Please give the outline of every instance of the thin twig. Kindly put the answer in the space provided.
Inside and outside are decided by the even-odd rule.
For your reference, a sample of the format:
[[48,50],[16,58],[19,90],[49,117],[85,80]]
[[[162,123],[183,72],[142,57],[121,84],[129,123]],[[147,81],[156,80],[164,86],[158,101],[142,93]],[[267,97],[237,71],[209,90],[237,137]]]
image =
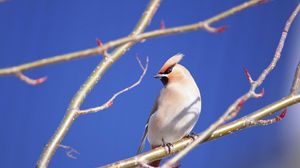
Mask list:
[[160,29],[166,29],[166,25],[164,20],[161,20],[160,23]]
[[286,23],[283,31],[277,48],[274,56],[271,62],[267,67],[261,74],[256,81],[251,81],[252,79],[250,74],[246,73],[247,76],[250,82],[251,87],[250,87],[249,91],[242,96],[233,103],[219,119],[215,122],[189,145],[184,149],[178,153],[172,158],[165,163],[162,167],[163,168],[167,168],[172,166],[186,155],[199,144],[211,136],[213,132],[220,126],[233,118],[237,115],[241,108],[244,103],[250,98],[258,98],[262,96],[264,92],[262,90],[262,92],[258,94],[255,92],[256,88],[260,86],[270,72],[273,70],[277,63],[280,58],[283,47],[290,27],[294,20],[300,9],[300,4],[298,4],[298,5],[289,18]]
[[285,108],[280,114],[270,119],[266,119],[254,120],[248,120],[247,126],[245,127],[250,127],[260,125],[260,126],[264,126],[268,125],[273,124],[276,122],[278,122],[282,120],[285,116],[287,112],[287,108]]
[[46,76],[35,79],[33,79],[27,76],[21,72],[16,72],[15,75],[21,80],[30,85],[36,86],[37,85],[44,83],[47,79],[47,77]]
[[[50,160],[54,154],[58,146],[62,140],[75,119],[79,116],[77,112],[79,111],[81,105],[90,91],[101,78],[109,67],[123,55],[128,49],[136,43],[134,42],[129,42],[122,45],[115,49],[109,57],[111,59],[105,59],[101,61],[90,75],[86,81],[82,85],[73,98],[63,119],[61,123],[56,131],[51,138],[48,143],[45,147],[37,163],[37,168],[46,168]],[[159,0],[151,0],[142,16],[134,29],[131,34],[133,35],[137,35],[143,32],[150,22],[152,18],[159,6],[161,1]]]
[[[130,42],[136,42],[143,41],[146,39],[154,38],[163,36],[193,31],[196,31],[202,29],[209,31],[211,29],[207,29],[208,26],[214,23],[224,19],[236,13],[246,9],[262,2],[266,0],[249,0],[249,1],[237,6],[230,9],[226,11],[212,17],[204,21],[182,26],[174,27],[173,28],[159,29],[145,33],[140,34],[136,34],[115,40],[102,45],[102,47],[98,47],[74,52],[66,54],[59,55],[48,58],[46,58],[29,63],[24,64],[16,66],[0,69],[0,76],[5,75],[13,74],[17,72],[28,70],[39,67],[45,66],[51,64],[68,61],[75,59],[96,55],[104,52],[110,49],[121,45]],[[219,31],[226,27],[221,28]]]
[[100,106],[83,110],[78,111],[79,115],[85,114],[98,112],[107,108],[112,107],[110,106],[114,103],[113,102],[117,97],[125,92],[126,92],[140,84],[144,77],[147,71],[149,62],[149,58],[147,56],[145,66],[143,66],[139,58],[137,57],[136,56],[139,65],[143,71],[141,75],[137,81],[131,85],[116,93],[106,102]]
[[225,31],[226,27],[227,26],[223,26],[216,28],[213,27],[208,24],[204,24],[204,29],[208,31],[208,32],[215,33],[220,33]]
[[300,9],[300,5],[299,3],[289,18],[286,23],[283,31],[278,45],[276,50],[275,55],[271,63],[270,64],[264,71],[260,76],[257,82],[257,86],[261,86],[260,85],[263,81],[265,78],[271,71],[276,65],[276,64],[280,58],[282,50],[284,46],[285,41],[289,31],[290,27],[298,13],[299,13]]
[[80,154],[77,150],[69,146],[64,145],[60,144],[58,146],[64,149],[65,151],[66,149],[66,154],[69,158],[76,159],[78,158],[72,154],[76,153],[74,154]]

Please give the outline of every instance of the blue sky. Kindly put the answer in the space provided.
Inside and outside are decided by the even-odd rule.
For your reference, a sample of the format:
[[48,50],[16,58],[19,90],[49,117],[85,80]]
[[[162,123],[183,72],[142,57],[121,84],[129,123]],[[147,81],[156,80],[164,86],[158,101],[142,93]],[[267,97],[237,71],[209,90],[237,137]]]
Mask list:
[[[58,149],[51,161],[49,167],[96,167],[133,156],[136,151],[149,113],[162,84],[152,77],[168,58],[179,52],[185,55],[181,63],[189,69],[200,88],[202,96],[202,114],[193,132],[201,132],[217,119],[236,98],[248,90],[249,85],[242,68],[246,67],[255,79],[272,59],[282,30],[287,19],[297,4],[296,0],[275,0],[253,7],[214,24],[214,26],[227,25],[228,29],[222,33],[216,34],[200,31],[152,39],[136,45],[111,67],[85,100],[82,108],[92,107],[103,103],[114,93],[136,81],[141,71],[135,59],[137,53],[143,60],[147,55],[150,60],[148,73],[140,85],[117,99],[112,107],[102,112],[79,117],[73,124],[62,143],[76,149],[81,153],[76,160],[68,158],[63,149]],[[1,55],[0,67],[6,67],[79,50],[96,47],[95,39],[99,38],[105,42],[128,35],[140,17],[148,2],[144,0],[119,1],[113,0],[68,1],[24,0],[11,0],[5,3],[0,3],[0,51]],[[58,126],[63,117],[72,97],[102,58],[101,55],[52,65],[28,71],[24,74],[34,78],[48,76],[48,82],[35,87],[27,85],[13,76],[0,77],[0,150],[0,167],[33,167],[38,159],[43,148]],[[291,119],[292,115],[288,115],[286,120],[270,126],[251,128],[202,145],[191,152],[182,162],[182,167],[244,167],[248,168],[267,167],[281,167],[285,162],[286,150],[295,144],[286,143],[291,136],[286,136],[288,121],[297,122]],[[280,60],[277,67],[263,83],[266,93],[264,98],[247,102],[238,117],[242,116],[273,102],[288,94],[294,70],[300,54],[295,52],[300,21],[299,16],[292,27]],[[189,24],[203,20],[243,2],[243,0],[187,1],[174,0],[163,1],[157,13],[146,31],[159,28],[160,21],[164,20],[167,27]]]

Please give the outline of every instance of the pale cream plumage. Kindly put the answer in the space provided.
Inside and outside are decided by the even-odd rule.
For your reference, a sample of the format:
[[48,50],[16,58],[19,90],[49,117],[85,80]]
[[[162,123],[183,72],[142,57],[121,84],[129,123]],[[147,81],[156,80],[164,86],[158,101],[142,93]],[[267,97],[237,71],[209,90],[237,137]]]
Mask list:
[[[146,128],[139,148],[138,153],[140,153],[143,149],[146,137],[148,137],[149,142],[152,148],[170,143],[176,142],[185,136],[189,134],[195,125],[197,121],[200,114],[201,106],[201,99],[200,92],[192,76],[188,70],[183,66],[177,63],[182,59],[183,55],[181,54],[177,54],[166,61],[166,62],[162,67],[159,72],[155,77],[160,79],[164,85],[156,102],[153,109],[147,122]],[[150,164],[150,165],[154,166],[158,166],[159,162]]]

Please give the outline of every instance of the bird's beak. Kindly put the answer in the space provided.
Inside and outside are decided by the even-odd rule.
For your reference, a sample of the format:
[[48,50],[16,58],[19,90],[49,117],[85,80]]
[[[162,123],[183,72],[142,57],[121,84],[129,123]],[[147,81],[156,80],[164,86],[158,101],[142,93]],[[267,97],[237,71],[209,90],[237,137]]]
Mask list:
[[160,79],[164,77],[167,77],[169,75],[165,74],[157,74],[153,77],[155,78],[159,78]]

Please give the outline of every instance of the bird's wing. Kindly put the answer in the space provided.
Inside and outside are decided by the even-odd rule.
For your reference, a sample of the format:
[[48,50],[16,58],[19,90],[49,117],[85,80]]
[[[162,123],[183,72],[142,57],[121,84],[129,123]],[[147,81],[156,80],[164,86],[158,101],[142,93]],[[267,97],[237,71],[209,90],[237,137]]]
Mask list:
[[148,124],[151,117],[157,110],[158,108],[158,101],[155,101],[155,103],[149,116],[147,122],[145,126],[145,128],[140,144],[138,149],[137,154],[139,154],[143,151],[145,144],[146,138],[148,134]]

